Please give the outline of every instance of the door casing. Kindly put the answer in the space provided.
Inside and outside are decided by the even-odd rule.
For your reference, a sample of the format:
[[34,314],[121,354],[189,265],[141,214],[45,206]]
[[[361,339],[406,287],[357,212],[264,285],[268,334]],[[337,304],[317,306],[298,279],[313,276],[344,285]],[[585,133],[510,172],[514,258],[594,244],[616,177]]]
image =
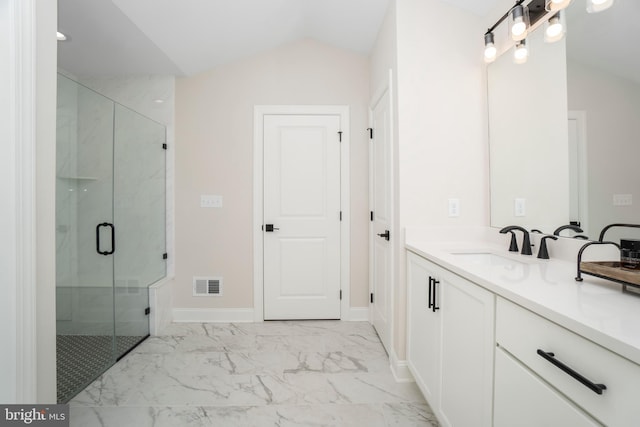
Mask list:
[[264,115],[339,115],[341,124],[341,163],[340,168],[341,180],[340,187],[341,194],[340,198],[342,217],[340,225],[341,240],[340,247],[341,252],[340,259],[341,266],[340,277],[340,285],[342,291],[341,308],[341,320],[349,320],[350,304],[350,162],[349,154],[350,140],[350,114],[348,106],[334,105],[256,105],[254,109],[254,121],[253,212],[253,246],[254,322],[264,322],[264,299],[263,230],[262,232],[264,195],[263,188],[263,162],[264,146],[263,123]]

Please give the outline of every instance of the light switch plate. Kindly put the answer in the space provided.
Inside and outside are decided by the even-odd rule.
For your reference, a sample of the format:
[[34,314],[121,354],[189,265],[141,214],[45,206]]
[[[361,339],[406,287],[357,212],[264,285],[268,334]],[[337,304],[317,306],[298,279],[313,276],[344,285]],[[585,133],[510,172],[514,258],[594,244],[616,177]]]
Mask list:
[[518,217],[522,217],[526,216],[526,199],[522,198],[515,198],[514,203],[514,216]]
[[631,206],[632,204],[632,194],[614,194],[613,197],[613,205],[616,206]]
[[457,198],[452,198],[448,199],[448,216],[451,217],[459,217],[460,212],[460,200]]
[[201,202],[200,206],[203,208],[221,208],[223,204],[222,196],[216,195],[201,195]]

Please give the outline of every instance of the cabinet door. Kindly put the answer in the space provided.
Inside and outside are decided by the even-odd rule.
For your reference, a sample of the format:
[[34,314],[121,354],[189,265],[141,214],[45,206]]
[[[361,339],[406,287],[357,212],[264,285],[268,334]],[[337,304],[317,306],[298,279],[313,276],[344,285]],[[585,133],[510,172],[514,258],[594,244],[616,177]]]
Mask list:
[[440,311],[433,312],[429,305],[429,278],[435,276],[433,268],[429,262],[411,253],[408,253],[408,364],[417,384],[432,407],[436,408],[439,393],[440,373]]
[[495,378],[495,395],[494,426],[499,427],[509,427],[570,426],[575,427],[600,425],[544,382],[540,378],[514,359],[499,347],[496,351]]
[[440,303],[440,311],[442,318],[441,362],[441,373],[442,377],[439,409],[442,425],[461,426],[492,426],[492,381],[493,377],[495,297],[492,293],[452,273],[448,273],[440,279],[441,283],[437,285],[437,294],[441,294]]

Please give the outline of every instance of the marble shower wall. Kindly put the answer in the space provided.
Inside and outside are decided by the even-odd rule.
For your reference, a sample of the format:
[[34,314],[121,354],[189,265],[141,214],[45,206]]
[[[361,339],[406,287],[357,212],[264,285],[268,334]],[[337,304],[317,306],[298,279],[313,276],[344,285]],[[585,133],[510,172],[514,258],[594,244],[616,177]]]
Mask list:
[[174,264],[174,178],[175,139],[174,135],[175,123],[175,76],[164,76],[150,75],[148,76],[82,76],[78,78],[79,82],[89,87],[123,105],[165,126],[168,149],[166,153],[166,249],[169,255],[166,264],[168,278],[173,278],[175,269]]

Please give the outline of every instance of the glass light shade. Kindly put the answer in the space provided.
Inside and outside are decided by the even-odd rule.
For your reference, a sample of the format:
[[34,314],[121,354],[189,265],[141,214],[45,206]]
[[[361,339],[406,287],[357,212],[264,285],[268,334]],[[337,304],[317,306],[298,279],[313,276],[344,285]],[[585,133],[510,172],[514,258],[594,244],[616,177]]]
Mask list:
[[526,40],[521,40],[516,44],[514,52],[514,62],[517,64],[521,64],[526,63],[527,59],[528,59],[529,53],[528,48],[526,44]]
[[590,13],[595,13],[603,11],[607,9],[613,5],[614,1],[615,0],[587,0],[587,12]]
[[64,33],[58,32],[57,33],[57,40],[59,41],[63,41],[67,40],[67,39],[66,35],[62,34]]
[[564,9],[569,6],[572,0],[546,0],[545,3],[545,9],[548,11],[556,11]]
[[497,49],[494,43],[494,36],[492,32],[485,34],[484,38],[485,40],[484,58],[485,62],[489,63],[495,61],[497,54]]
[[511,36],[513,40],[518,41],[522,40],[527,37],[528,21],[528,9],[521,5],[517,5],[509,12],[509,25]]
[[552,17],[545,23],[544,32],[544,40],[548,43],[552,43],[561,40],[564,36],[565,32],[564,17],[561,12],[559,12]]

